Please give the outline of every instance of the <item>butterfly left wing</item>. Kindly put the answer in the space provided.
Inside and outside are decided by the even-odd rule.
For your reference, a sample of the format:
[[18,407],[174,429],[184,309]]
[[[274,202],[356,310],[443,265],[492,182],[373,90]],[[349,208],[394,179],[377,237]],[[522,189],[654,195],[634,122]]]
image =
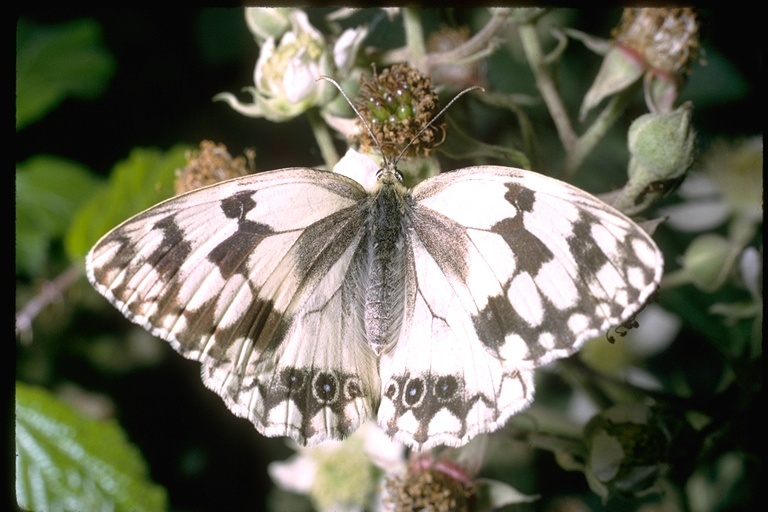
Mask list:
[[663,264],[661,255],[648,234],[622,214],[587,193],[562,182],[530,172],[504,167],[482,166],[446,173],[426,181],[413,189],[406,277],[406,316],[400,340],[381,360],[382,400],[378,418],[385,430],[412,446],[424,449],[438,444],[461,445],[478,433],[493,431],[533,399],[532,369],[575,352],[585,341],[627,320],[641,307],[657,287]]
[[287,435],[304,444],[345,436],[373,415],[379,388],[375,357],[360,337],[359,315],[346,313],[359,309],[347,303],[355,296],[347,270],[362,234],[363,206],[368,195],[357,183],[340,175],[308,169],[294,168],[249,176],[225,182],[170,199],[135,216],[105,235],[87,256],[87,273],[92,284],[132,321],[169,342],[183,356],[203,362],[202,375],[205,384],[219,394],[235,414],[249,418],[264,435]]

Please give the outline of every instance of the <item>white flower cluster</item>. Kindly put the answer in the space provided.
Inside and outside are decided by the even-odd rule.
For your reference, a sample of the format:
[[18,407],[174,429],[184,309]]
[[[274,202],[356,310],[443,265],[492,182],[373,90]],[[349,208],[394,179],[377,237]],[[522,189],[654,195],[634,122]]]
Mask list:
[[333,85],[323,80],[318,81],[319,76],[343,76],[350,71],[361,43],[367,33],[365,28],[348,29],[339,35],[332,47],[320,31],[313,27],[304,11],[298,9],[280,8],[246,8],[246,20],[249,28],[262,48],[254,72],[254,87],[243,88],[253,96],[252,103],[243,103],[232,93],[221,93],[214,98],[225,101],[237,111],[250,117],[262,117],[275,122],[286,121],[302,114],[309,108],[326,106],[335,97],[337,92]]

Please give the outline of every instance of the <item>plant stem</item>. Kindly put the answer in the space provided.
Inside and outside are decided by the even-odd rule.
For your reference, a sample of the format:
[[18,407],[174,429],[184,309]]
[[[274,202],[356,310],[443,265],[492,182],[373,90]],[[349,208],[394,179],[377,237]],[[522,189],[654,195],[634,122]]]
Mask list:
[[509,17],[509,12],[504,9],[498,9],[493,12],[492,17],[478,33],[462,44],[445,52],[433,53],[427,56],[427,70],[437,65],[452,64],[461,64],[482,58],[490,54],[494,50],[492,40],[494,35],[505,23]]
[[79,264],[73,264],[53,280],[43,283],[39,294],[36,295],[19,310],[16,315],[15,322],[16,334],[21,337],[22,342],[29,338],[33,321],[40,313],[44,309],[55,302],[60,301],[64,292],[82,276],[83,272],[83,267]]
[[339,159],[333,140],[327,125],[321,117],[318,109],[314,108],[307,110],[308,119],[325,164],[328,170],[332,170]]
[[519,25],[519,32],[524,51],[535,78],[538,89],[553,119],[561,141],[567,153],[575,145],[577,138],[572,128],[568,114],[545,64],[545,56],[542,50],[535,25],[531,23]]
[[403,8],[402,15],[408,53],[409,64],[416,69],[424,69],[426,54],[426,48],[424,40],[424,35],[418,9],[412,8]]
[[629,103],[630,99],[634,97],[636,89],[635,87],[630,87],[613,96],[606,106],[584,134],[575,141],[571,147],[567,149],[564,166],[564,174],[567,176],[573,176],[586,158],[603,138],[610,128],[624,111]]

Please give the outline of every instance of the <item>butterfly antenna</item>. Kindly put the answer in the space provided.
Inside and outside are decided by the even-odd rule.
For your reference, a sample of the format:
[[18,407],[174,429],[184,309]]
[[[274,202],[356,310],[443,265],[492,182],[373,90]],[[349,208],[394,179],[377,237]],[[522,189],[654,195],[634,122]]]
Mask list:
[[444,107],[440,111],[440,112],[431,119],[408,143],[394,160],[395,166],[410,147],[420,136],[424,132],[442,116],[454,102],[458,100],[462,96],[467,93],[476,90],[484,91],[484,88],[480,86],[472,86],[461,91]]
[[368,123],[358,110],[340,85],[332,78],[321,74],[315,81],[325,80],[333,84],[339,91],[354,111],[362,123],[381,153],[384,165],[385,168],[389,163],[383,149]]

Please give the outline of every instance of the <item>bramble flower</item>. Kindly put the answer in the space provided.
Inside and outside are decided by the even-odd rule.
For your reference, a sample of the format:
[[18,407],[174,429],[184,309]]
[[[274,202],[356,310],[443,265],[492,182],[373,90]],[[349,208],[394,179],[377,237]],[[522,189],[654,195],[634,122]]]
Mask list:
[[405,446],[389,438],[374,422],[362,426],[345,441],[327,441],[314,447],[298,448],[298,453],[287,460],[270,464],[267,471],[278,486],[292,492],[308,496],[319,511],[350,512],[377,509],[378,491],[385,473],[402,471],[405,464],[404,454]]
[[377,182],[377,178],[376,174],[380,167],[380,165],[370,157],[350,148],[334,167],[333,171],[343,175],[356,181],[362,185],[365,190],[369,191],[373,191]]
[[727,222],[729,226],[727,236],[714,233],[704,233],[692,241],[683,255],[681,275],[675,276],[675,280],[692,283],[704,291],[713,291],[720,288],[729,278],[736,265],[741,265],[740,272],[745,286],[753,296],[755,277],[761,273],[757,260],[744,251],[762,220],[763,161],[762,154],[763,145],[761,137],[755,137],[732,144],[717,143],[702,157],[703,173],[693,173],[680,189],[680,194],[686,201],[665,210],[670,227],[683,232],[700,232],[715,229]]
[[[305,12],[297,9],[285,9],[251,8],[246,10],[249,27],[259,41],[264,39],[254,73],[255,87],[243,88],[253,96],[253,103],[244,104],[231,93],[219,93],[214,99],[225,101],[242,114],[253,117],[263,117],[275,122],[286,121],[304,113],[308,108],[327,105],[336,95],[337,91],[331,83],[316,79],[323,74],[331,76],[348,71],[367,31],[362,28],[350,29],[340,35],[334,47],[330,48],[323,35],[311,25]],[[286,17],[289,21],[290,30],[284,31]]]
[[694,10],[690,8],[628,8],[623,11],[621,24],[615,32],[613,43],[606,54],[600,70],[592,86],[585,97],[580,112],[580,118],[584,118],[590,110],[607,97],[622,92],[643,76],[646,104],[651,112],[666,113],[671,111],[682,84],[690,71],[690,65],[697,56],[699,47],[698,26]]
[[433,451],[412,454],[410,461],[406,462],[404,445],[388,437],[377,424],[371,422],[362,426],[345,441],[328,441],[313,447],[297,448],[298,453],[285,461],[272,463],[267,470],[279,488],[298,494],[308,496],[317,510],[332,512],[356,512],[366,510],[389,512],[404,512],[414,510],[485,512],[510,504],[534,501],[539,497],[525,495],[506,483],[476,477],[485,458],[488,435],[478,436],[461,448],[446,448],[437,455]]

